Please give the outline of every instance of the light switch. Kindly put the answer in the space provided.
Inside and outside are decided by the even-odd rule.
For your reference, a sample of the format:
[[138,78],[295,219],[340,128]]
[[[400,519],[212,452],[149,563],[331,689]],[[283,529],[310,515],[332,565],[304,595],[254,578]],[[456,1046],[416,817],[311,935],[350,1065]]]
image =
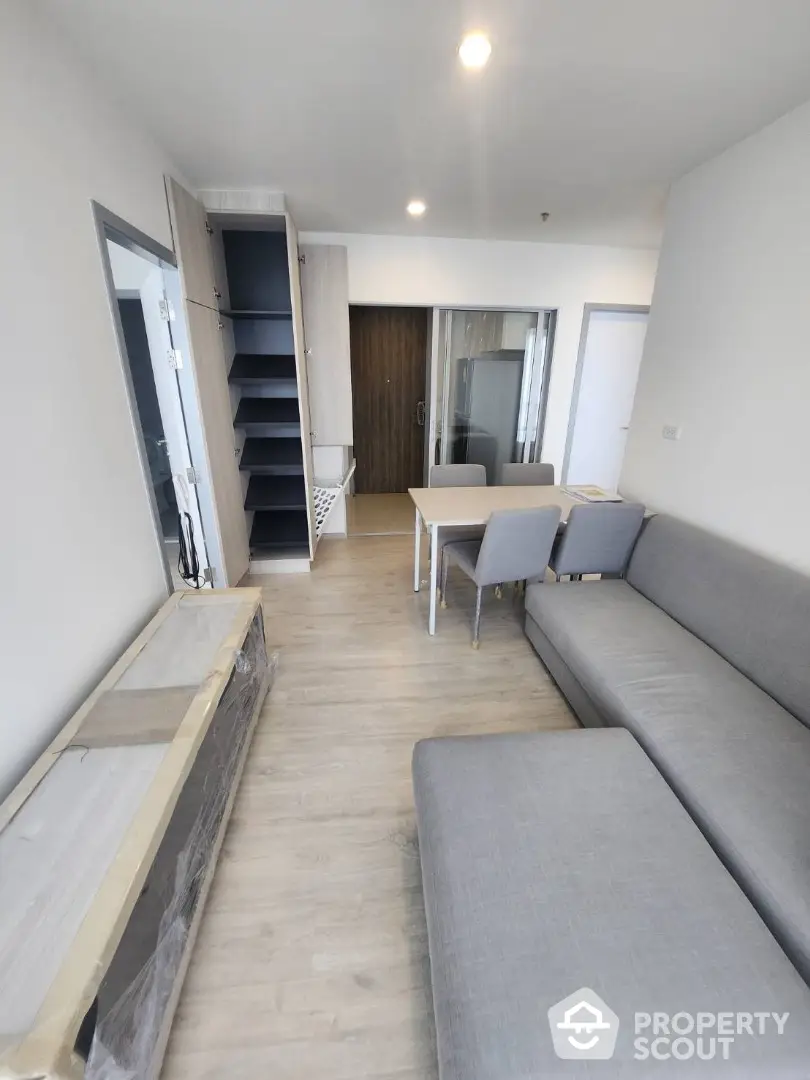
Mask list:
[[680,426],[672,425],[664,425],[662,431],[662,435],[664,439],[676,441],[680,439],[681,435],[681,430]]

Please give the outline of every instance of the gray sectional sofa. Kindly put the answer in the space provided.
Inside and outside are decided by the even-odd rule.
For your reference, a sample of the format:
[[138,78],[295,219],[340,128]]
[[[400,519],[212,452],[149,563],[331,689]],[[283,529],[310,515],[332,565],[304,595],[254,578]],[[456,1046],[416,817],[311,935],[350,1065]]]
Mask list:
[[[531,585],[526,594],[526,633],[585,727],[596,730],[424,741],[414,751],[414,782],[442,1080],[525,1080],[543,1077],[810,1077],[810,668],[810,579],[665,515],[649,520],[635,547],[624,579]],[[785,1034],[735,1038],[730,1060],[650,1060],[634,1052],[636,1013],[761,1011],[791,1013]],[[585,985],[600,995],[621,1018],[618,1040],[611,1063],[559,1059],[544,1014],[560,999]]]

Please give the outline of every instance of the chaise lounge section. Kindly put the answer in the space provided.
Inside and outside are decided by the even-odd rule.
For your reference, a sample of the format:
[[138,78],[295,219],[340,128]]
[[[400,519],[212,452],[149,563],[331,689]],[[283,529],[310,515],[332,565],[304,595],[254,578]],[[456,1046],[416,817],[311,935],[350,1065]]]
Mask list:
[[634,550],[625,580],[530,587],[526,600],[526,633],[585,725],[624,726],[636,737],[755,905],[806,980],[810,980],[810,727],[810,579],[672,517],[658,516],[649,521]]

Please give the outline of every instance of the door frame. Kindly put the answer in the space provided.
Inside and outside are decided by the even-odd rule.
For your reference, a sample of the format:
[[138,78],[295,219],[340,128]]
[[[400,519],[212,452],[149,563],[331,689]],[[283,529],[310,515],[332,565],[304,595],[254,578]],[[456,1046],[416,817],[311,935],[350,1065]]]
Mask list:
[[567,480],[580,395],[586,349],[591,317],[593,313],[607,313],[649,315],[651,309],[649,305],[634,305],[603,303],[585,303],[583,310],[583,315],[568,422],[560,483],[565,484]]
[[[107,244],[110,240],[159,267],[178,275],[177,263],[174,253],[96,201],[91,199],[91,204],[106,288],[109,308],[114,327],[122,373],[126,387],[130,418],[143,480],[153,521],[154,534],[164,572],[167,595],[174,593],[174,583],[164,540],[161,520],[153,488],[147,452],[138,415],[133,381],[129,365],[126,344],[118,304],[118,294],[115,284]],[[203,570],[210,567],[221,577],[222,569],[216,567],[212,556],[218,545],[218,536],[209,534],[211,518],[204,490],[196,488],[204,534],[202,541]],[[186,420],[189,448],[194,447],[192,432],[195,414],[178,386]],[[192,453],[194,468],[202,470],[202,462]],[[179,315],[175,306],[174,331]]]

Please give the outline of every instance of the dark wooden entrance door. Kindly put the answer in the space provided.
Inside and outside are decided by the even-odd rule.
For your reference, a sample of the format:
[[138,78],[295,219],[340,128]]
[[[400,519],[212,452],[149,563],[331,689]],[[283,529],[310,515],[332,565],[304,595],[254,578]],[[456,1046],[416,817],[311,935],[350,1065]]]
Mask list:
[[350,314],[354,447],[356,461],[355,490],[357,494],[400,492],[423,485],[424,429],[428,309],[352,306]]

